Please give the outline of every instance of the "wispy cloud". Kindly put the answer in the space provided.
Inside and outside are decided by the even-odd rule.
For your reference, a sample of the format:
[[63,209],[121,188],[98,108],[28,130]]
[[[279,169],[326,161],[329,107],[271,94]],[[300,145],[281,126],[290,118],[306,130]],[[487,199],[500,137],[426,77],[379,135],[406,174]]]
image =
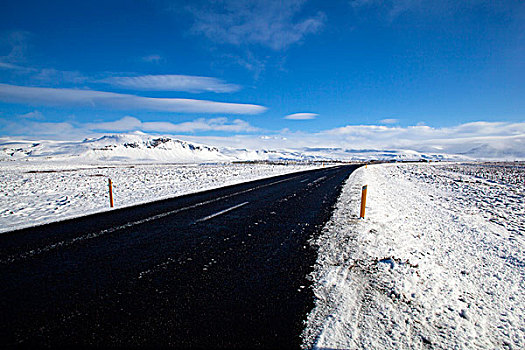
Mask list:
[[164,61],[164,59],[161,55],[155,54],[150,54],[152,55],[148,55],[141,57],[141,60],[145,62],[153,63],[157,63],[157,64],[163,61]]
[[20,73],[27,74],[33,81],[44,82],[54,85],[58,85],[64,83],[75,83],[73,84],[83,83],[89,80],[87,76],[77,71],[63,71],[52,68],[36,68],[27,65],[28,52],[30,39],[32,34],[25,31],[11,31],[0,34],[0,53],[3,48],[7,47],[8,51],[6,55],[0,56],[0,69],[12,70]]
[[253,126],[243,120],[237,119],[230,121],[226,118],[216,118],[208,119],[200,118],[193,121],[180,123],[164,122],[143,122],[134,117],[128,116],[119,120],[111,122],[93,123],[84,125],[87,129],[95,131],[110,131],[117,132],[134,131],[138,130],[148,132],[177,133],[188,133],[214,131],[228,132],[245,133],[260,131],[260,129]]
[[26,119],[39,120],[44,119],[44,118],[43,114],[39,111],[35,111],[27,113],[17,116],[20,118]]
[[389,19],[393,19],[399,15],[405,12],[415,8],[421,5],[426,0],[389,0],[385,1],[381,0],[352,0],[350,2],[351,6],[357,9],[368,7],[376,7],[382,10],[387,12]]
[[258,57],[251,50],[246,50],[243,55],[239,55],[235,54],[227,53],[220,55],[224,65],[238,65],[248,70],[253,72],[254,78],[256,80],[258,80],[261,73],[265,71],[267,66],[268,61],[268,57]]
[[399,122],[399,120],[398,119],[390,118],[386,118],[388,119],[383,119],[379,121],[379,123],[384,124],[395,124]]
[[13,63],[1,62],[2,58],[0,56],[0,67],[1,69],[16,70],[29,71],[33,71],[32,69],[18,65],[12,64]]
[[211,77],[180,75],[147,75],[143,76],[138,76],[110,77],[101,81],[111,85],[127,89],[142,90],[169,91],[204,92],[208,92],[225,93],[237,91],[241,88],[238,85],[226,83],[219,79]]
[[65,71],[52,68],[37,68],[13,64],[0,61],[0,69],[12,70],[25,75],[31,83],[41,84],[45,84],[53,86],[68,85],[77,85],[91,82],[94,78],[89,77],[78,71]]
[[28,43],[30,35],[30,33],[26,31],[10,31],[0,34],[0,46],[7,46],[9,51],[6,55],[0,57],[0,61],[10,63],[22,62],[26,60],[26,55],[28,47]]
[[314,119],[319,115],[315,113],[293,113],[295,114],[291,114],[284,117],[284,119],[295,120],[310,120]]
[[247,44],[259,44],[275,50],[285,49],[290,45],[303,39],[306,35],[318,32],[325,22],[325,15],[321,12],[300,19],[296,18],[305,1],[301,0],[247,0],[243,1],[233,0],[217,0],[203,8],[192,7],[190,10],[195,19],[193,27],[193,32],[201,34],[216,42],[236,45]]
[[35,69],[24,67],[23,63],[27,60],[27,56],[28,45],[30,33],[25,31],[9,31],[7,32],[0,33],[0,69],[13,70],[27,73],[36,71]]
[[125,110],[144,110],[187,113],[219,113],[242,114],[258,114],[264,112],[267,108],[259,105],[219,102],[204,100],[172,98],[156,98],[100,91],[56,88],[29,87],[4,84],[0,84],[0,101],[11,103],[18,103],[30,105],[55,106],[85,106],[104,109],[105,108]]
[[506,1],[478,0],[461,1],[453,0],[442,0],[438,1],[432,0],[349,0],[351,7],[358,11],[372,9],[376,14],[390,22],[394,21],[400,16],[406,15],[411,13],[423,16],[428,19],[435,18],[442,20],[447,18],[456,20],[454,15],[460,13],[464,16],[468,16],[468,14],[478,7],[483,9],[491,13],[505,14],[511,17],[518,17],[516,9],[520,2]]
[[20,136],[24,138],[39,138],[67,140],[81,139],[89,135],[89,130],[79,128],[68,122],[43,122],[25,119],[17,120],[8,120],[0,118],[0,134],[5,135],[9,135]]
[[78,71],[65,71],[59,70],[52,68],[43,68],[31,78],[34,80],[39,81],[44,83],[55,84],[71,83],[72,84],[82,84],[91,80],[92,79]]
[[[241,89],[239,85],[226,82],[220,79],[212,77],[167,74],[161,75],[123,76],[112,76],[102,79],[86,75],[79,71],[66,71],[53,68],[36,68],[23,66],[7,62],[3,62],[0,56],[0,69],[13,70],[17,70],[27,74],[30,79],[33,83],[43,83],[54,86],[67,85],[77,85],[89,83],[103,83],[120,88],[136,90],[157,91],[181,91],[195,93],[207,92],[224,93],[228,93],[235,92]],[[105,76],[112,73],[104,73]]]

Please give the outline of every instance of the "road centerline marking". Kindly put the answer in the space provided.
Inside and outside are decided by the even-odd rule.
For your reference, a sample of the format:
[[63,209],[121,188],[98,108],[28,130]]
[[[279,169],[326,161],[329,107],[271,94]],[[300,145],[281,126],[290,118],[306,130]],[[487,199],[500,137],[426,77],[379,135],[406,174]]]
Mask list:
[[244,202],[226,209],[220,211],[202,218],[195,221],[195,223],[203,222],[211,219],[215,217],[219,216],[236,209],[248,204],[250,203],[248,202]]
[[313,181],[312,184],[315,184],[326,179],[327,177],[325,176],[323,176]]

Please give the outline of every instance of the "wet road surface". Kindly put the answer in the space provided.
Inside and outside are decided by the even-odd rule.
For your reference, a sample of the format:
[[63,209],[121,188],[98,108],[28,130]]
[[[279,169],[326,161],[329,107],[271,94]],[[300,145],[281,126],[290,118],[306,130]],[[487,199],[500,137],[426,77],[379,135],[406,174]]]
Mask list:
[[275,177],[42,226],[0,234],[0,300],[1,345],[34,344],[48,346],[63,345],[163,346],[209,348],[225,347],[230,348],[299,348],[304,318],[313,306],[313,295],[307,279],[317,255],[307,241],[317,234],[328,219],[345,179],[357,166],[342,166]]

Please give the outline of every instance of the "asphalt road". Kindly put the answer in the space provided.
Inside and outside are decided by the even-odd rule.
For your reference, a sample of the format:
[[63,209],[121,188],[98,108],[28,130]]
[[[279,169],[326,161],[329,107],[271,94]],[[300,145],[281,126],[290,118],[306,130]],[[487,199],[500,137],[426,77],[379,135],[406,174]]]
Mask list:
[[148,346],[254,348],[298,348],[304,319],[313,306],[313,296],[308,278],[316,259],[316,251],[307,241],[317,234],[328,219],[345,179],[357,166],[342,166],[281,176],[252,182],[22,230],[0,234],[0,316],[2,345],[31,345]]

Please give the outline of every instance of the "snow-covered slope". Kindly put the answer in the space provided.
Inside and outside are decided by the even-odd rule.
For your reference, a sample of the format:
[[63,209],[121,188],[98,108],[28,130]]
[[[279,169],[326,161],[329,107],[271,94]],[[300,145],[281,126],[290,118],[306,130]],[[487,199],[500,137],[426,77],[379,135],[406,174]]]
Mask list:
[[422,153],[411,150],[361,150],[337,148],[309,148],[272,150],[264,149],[257,150],[213,147],[183,141],[169,137],[159,137],[136,132],[131,134],[118,134],[80,141],[23,141],[6,138],[0,138],[0,160],[46,160],[79,161],[118,161],[151,162],[201,163],[210,162],[251,161],[269,161],[284,160],[307,161],[327,161],[331,160],[346,161],[381,160],[417,160],[422,159],[445,160],[460,160],[471,159],[464,156],[458,156],[433,153]]

